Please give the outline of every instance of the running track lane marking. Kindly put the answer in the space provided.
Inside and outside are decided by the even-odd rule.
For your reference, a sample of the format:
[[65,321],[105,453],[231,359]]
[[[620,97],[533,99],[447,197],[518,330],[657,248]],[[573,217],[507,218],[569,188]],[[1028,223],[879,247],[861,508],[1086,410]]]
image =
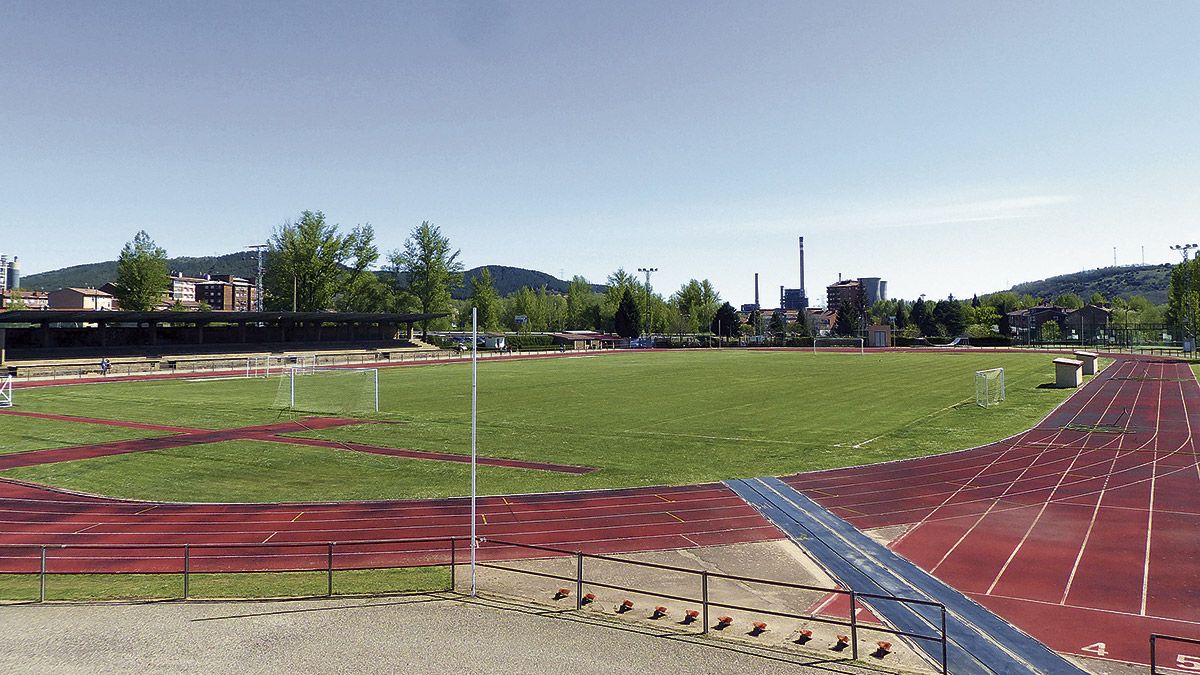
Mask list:
[[673,513],[669,511],[665,512],[665,513],[681,523],[686,522]]
[[264,544],[268,542],[277,534],[278,534],[278,531],[274,531],[276,532],[273,532],[264,539],[262,543]]
[[[1158,402],[1155,410],[1156,414],[1155,432],[1153,437],[1154,441],[1154,454],[1151,466],[1151,478],[1149,490],[1149,504],[1147,518],[1146,542],[1144,552],[1144,559],[1142,593],[1139,614],[1145,617],[1148,591],[1151,540],[1152,534],[1158,459],[1159,455],[1157,450],[1159,429],[1161,424],[1162,406],[1162,394],[1163,386],[1161,382],[1157,384],[1158,390]],[[1165,367],[1160,365],[1160,378],[1163,374]],[[1184,412],[1186,418],[1186,401],[1184,400]]]
[[140,510],[132,515],[140,515],[148,512],[158,507],[158,505],[153,505],[141,510]]
[[300,518],[304,513],[304,511],[300,511],[290,522],[295,522],[299,520]]

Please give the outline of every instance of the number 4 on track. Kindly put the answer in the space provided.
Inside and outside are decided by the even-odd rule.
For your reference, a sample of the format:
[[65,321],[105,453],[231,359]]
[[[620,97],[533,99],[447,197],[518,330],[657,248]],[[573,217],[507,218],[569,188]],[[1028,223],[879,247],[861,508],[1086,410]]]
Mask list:
[[1102,642],[1098,642],[1093,644],[1081,647],[1080,651],[1091,653],[1097,656],[1103,657],[1107,655],[1106,643]]

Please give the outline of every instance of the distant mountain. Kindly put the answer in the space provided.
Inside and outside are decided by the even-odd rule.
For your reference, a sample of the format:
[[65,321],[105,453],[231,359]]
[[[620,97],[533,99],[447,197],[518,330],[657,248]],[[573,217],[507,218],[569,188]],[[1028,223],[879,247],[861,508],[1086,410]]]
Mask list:
[[[66,287],[98,287],[116,279],[116,260],[74,266],[22,277],[21,285],[24,289],[48,291]],[[218,256],[196,257],[180,257],[168,259],[168,268],[172,273],[181,272],[188,276],[202,276],[206,274],[229,274],[249,278],[257,275],[257,258],[255,252],[247,251]],[[500,265],[488,265],[493,278],[493,284],[501,296],[509,295],[526,286],[536,289],[545,285],[549,291],[565,294],[570,282],[539,271]],[[463,286],[453,291],[452,296],[461,300],[469,296],[471,280],[478,276],[483,267],[476,267],[465,272]],[[606,286],[593,284],[593,289],[601,293]]]
[[1086,300],[1097,291],[1109,299],[1116,297],[1127,298],[1138,295],[1145,296],[1151,303],[1160,304],[1167,302],[1170,272],[1173,266],[1168,264],[1154,265],[1137,265],[1102,268],[1057,276],[1042,280],[1017,284],[1010,289],[1013,293],[1026,294],[1048,300],[1066,293],[1074,293]]
[[[116,278],[117,261],[112,261],[84,264],[21,277],[21,285],[23,289],[48,291],[66,287],[98,287]],[[254,277],[257,272],[257,256],[252,250],[216,256],[194,257],[180,257],[168,259],[168,268],[172,273],[181,272],[188,276],[201,276],[205,274],[231,274],[243,277]]]
[[[469,298],[472,280],[480,274],[483,267],[487,267],[491,273],[494,287],[501,296],[507,296],[527,286],[536,290],[545,284],[548,291],[562,294],[566,293],[570,282],[539,271],[499,265],[488,265],[470,269],[465,272],[463,286],[453,291],[452,296],[457,299]],[[602,292],[607,288],[603,285],[592,284],[593,291]]]

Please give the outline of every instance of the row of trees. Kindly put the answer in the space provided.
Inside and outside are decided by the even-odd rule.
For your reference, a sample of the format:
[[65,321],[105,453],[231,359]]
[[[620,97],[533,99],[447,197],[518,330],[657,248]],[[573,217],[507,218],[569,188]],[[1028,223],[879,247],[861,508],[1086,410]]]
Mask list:
[[[437,226],[425,221],[411,231],[402,248],[387,254],[380,273],[374,271],[382,259],[370,223],[343,232],[319,211],[303,211],[298,219],[275,230],[268,244],[263,305],[274,310],[448,313],[450,317],[423,324],[422,331],[467,325],[472,308],[477,309],[481,329],[491,331],[600,330],[634,338],[648,330],[653,333],[717,332],[730,336],[745,333],[812,335],[813,327],[806,316],[788,323],[780,314],[765,317],[755,312],[744,325],[731,305],[724,303],[709,280],[691,280],[667,297],[654,292],[622,268],[607,277],[606,290],[599,292],[583,277],[572,278],[565,295],[527,287],[501,298],[486,267],[472,282],[468,299],[453,301],[451,291],[462,284],[463,268],[459,253]],[[843,335],[857,334],[866,322],[894,325],[900,336],[992,336],[1007,312],[1034,307],[1043,301],[1029,295],[1001,292],[961,301],[954,298],[908,301],[897,299],[877,302],[861,314],[840,306],[834,332]],[[1200,327],[1200,260],[1179,265],[1172,273],[1167,306],[1157,306],[1142,297],[1108,300],[1098,292],[1085,302],[1112,307],[1115,322],[1181,324],[1187,319],[1191,335]],[[118,260],[117,297],[124,309],[143,312],[159,305],[169,282],[165,251],[142,230],[123,249]],[[1070,292],[1053,299],[1051,303],[1071,310],[1084,306],[1085,299]]]

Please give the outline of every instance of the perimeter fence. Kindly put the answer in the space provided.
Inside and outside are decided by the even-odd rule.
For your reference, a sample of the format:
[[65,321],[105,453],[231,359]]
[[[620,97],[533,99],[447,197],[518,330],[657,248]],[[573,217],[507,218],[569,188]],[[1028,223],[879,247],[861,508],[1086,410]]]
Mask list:
[[[470,538],[452,536],[339,542],[52,544],[0,544],[0,596],[10,600],[41,603],[58,599],[73,600],[104,598],[187,601],[200,598],[265,597],[319,597],[461,590],[456,578],[470,559]],[[591,590],[627,593],[694,605],[679,623],[703,635],[729,626],[730,618],[712,616],[718,609],[758,617],[778,617],[845,628],[836,646],[857,660],[863,632],[889,634],[940,645],[941,672],[946,672],[946,609],[939,603],[723,573],[554,547],[483,538],[476,550],[477,568],[521,575],[569,585],[576,611],[598,602]],[[806,593],[840,598],[848,602],[845,618],[815,611],[798,611],[738,602],[726,596],[732,583],[753,586],[783,595]],[[893,602],[925,607],[934,614],[927,633],[905,632],[880,623],[863,624],[858,615],[873,602]],[[692,592],[677,592],[675,584],[632,583],[632,570],[652,570],[689,579]],[[555,571],[552,565],[566,563],[572,569]],[[633,607],[617,604],[617,614]],[[238,589],[258,592],[236,596]],[[116,588],[116,594],[106,592],[106,586]],[[529,567],[514,566],[523,560]]]

